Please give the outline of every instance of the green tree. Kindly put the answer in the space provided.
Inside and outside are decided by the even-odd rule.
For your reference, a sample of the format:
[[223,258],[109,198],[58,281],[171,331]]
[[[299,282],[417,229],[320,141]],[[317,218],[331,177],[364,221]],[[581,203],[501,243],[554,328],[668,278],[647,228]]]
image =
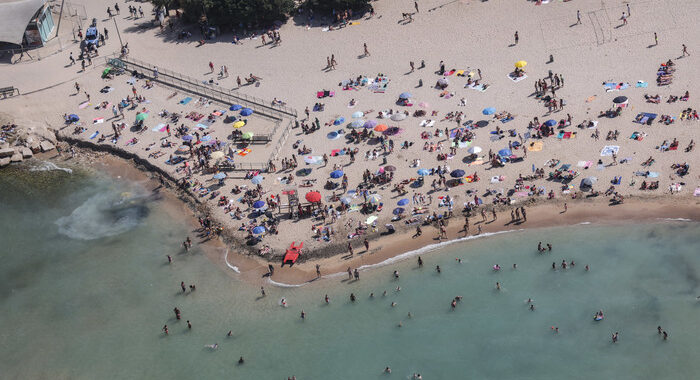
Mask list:
[[241,25],[246,28],[249,23],[253,27],[271,25],[274,21],[285,21],[295,8],[294,0],[150,0],[155,5],[165,5],[170,9],[177,7],[183,10],[183,15],[187,21],[197,21],[205,17],[209,23],[220,26],[237,27]]
[[315,10],[325,12],[329,12],[333,10],[340,11],[347,9],[351,9],[354,11],[363,11],[369,8],[370,0],[306,0],[305,7],[313,8]]

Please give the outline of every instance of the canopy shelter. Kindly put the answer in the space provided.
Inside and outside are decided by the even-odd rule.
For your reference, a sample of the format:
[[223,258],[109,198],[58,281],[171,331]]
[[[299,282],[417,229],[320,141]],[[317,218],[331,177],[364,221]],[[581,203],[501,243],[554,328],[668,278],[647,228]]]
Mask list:
[[50,9],[44,6],[46,0],[0,0],[0,43],[3,42],[14,44],[19,46],[23,45],[23,40],[28,45],[32,46],[41,45],[48,39],[52,32],[54,27],[53,20]]

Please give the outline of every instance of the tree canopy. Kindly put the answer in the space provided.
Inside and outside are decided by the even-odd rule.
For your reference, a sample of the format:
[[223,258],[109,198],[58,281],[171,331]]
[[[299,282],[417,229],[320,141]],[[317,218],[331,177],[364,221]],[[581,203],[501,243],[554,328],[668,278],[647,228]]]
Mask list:
[[[253,26],[251,27],[267,26],[277,21],[285,21],[293,12],[296,6],[294,0],[150,0],[156,6],[164,6],[169,9],[181,9],[186,20],[197,21],[204,17],[212,24],[222,26],[229,26],[235,28]],[[370,0],[306,0],[303,6],[322,12],[330,12],[333,8],[339,11],[344,9],[363,10],[367,8]]]

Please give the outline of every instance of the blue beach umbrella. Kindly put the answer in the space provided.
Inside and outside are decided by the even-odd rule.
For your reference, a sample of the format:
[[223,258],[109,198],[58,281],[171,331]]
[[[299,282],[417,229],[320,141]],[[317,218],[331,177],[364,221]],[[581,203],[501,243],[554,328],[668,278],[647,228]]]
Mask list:
[[377,126],[378,124],[379,123],[375,120],[369,120],[364,123],[363,127],[367,129],[371,129]]
[[218,173],[217,173],[212,177],[215,179],[223,179],[227,177],[226,173],[220,172]]
[[252,233],[258,235],[264,233],[266,230],[264,226],[257,226],[253,228]]
[[244,107],[238,104],[234,104],[229,107],[229,110],[233,111],[237,111],[242,109]]
[[327,136],[328,139],[334,140],[338,138],[339,138],[339,134],[337,132],[333,131],[327,134]]
[[358,119],[363,117],[364,115],[364,113],[360,111],[358,111],[352,114],[352,118]]
[[405,198],[400,200],[396,203],[400,206],[404,206],[408,204],[409,204],[409,200]]
[[266,205],[265,201],[261,200],[259,200],[255,202],[254,201],[253,208],[257,209],[261,209],[265,207]]
[[335,118],[334,125],[339,125],[345,122],[345,118],[344,117],[340,117],[336,119]]
[[556,120],[550,119],[548,120],[544,123],[547,126],[551,127],[557,124]]
[[340,202],[346,205],[350,204],[352,201],[352,199],[348,197],[342,197],[340,200]]
[[342,170],[337,170],[330,173],[330,177],[335,179],[343,177],[344,173]]
[[361,119],[355,120],[349,124],[353,128],[359,128],[364,126],[365,122],[364,120]]
[[68,116],[68,120],[71,122],[76,122],[80,120],[79,116],[75,114],[71,114]]
[[248,116],[252,114],[253,114],[253,110],[249,108],[243,108],[240,113],[240,115],[244,116]]
[[255,175],[251,180],[252,183],[256,185],[261,184],[264,178],[264,177],[260,175]]
[[419,169],[417,172],[418,175],[423,176],[428,175],[430,173],[429,170],[425,169]]
[[501,149],[503,150],[499,150],[498,154],[503,157],[507,157],[512,155],[512,153],[510,149]]
[[464,176],[466,171],[459,169],[456,170],[452,171],[450,175],[454,178],[459,178]]
[[400,207],[397,207],[391,212],[395,215],[399,215],[404,213],[405,211],[405,209]]
[[412,97],[412,94],[408,92],[404,92],[399,95],[400,100],[401,99],[408,99]]
[[489,107],[484,109],[483,108],[482,113],[485,115],[491,115],[495,113],[496,111],[497,110],[493,107]]
[[193,140],[193,136],[191,135],[186,135],[182,137],[182,140],[185,141],[191,141]]
[[202,142],[206,142],[211,140],[212,139],[210,135],[205,135],[207,136],[203,136],[201,139]]

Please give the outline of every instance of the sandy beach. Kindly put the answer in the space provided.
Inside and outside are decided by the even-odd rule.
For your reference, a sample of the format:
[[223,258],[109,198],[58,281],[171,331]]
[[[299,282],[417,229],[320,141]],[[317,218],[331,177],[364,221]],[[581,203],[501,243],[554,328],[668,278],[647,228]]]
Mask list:
[[[163,175],[172,188],[184,183],[196,217],[208,216],[222,231],[224,242],[213,243],[209,256],[224,268],[237,267],[242,279],[261,284],[271,256],[276,268],[273,281],[298,285],[315,278],[315,264],[326,274],[375,264],[437,242],[437,223],[425,223],[422,237],[410,239],[416,228],[406,220],[451,213],[446,231],[448,239],[462,238],[463,208],[477,197],[482,203],[472,211],[470,236],[482,225],[482,234],[527,228],[678,218],[698,220],[698,149],[689,149],[698,136],[698,55],[696,15],[700,3],[690,0],[630,1],[631,13],[625,26],[618,15],[628,9],[624,2],[556,1],[540,5],[527,1],[511,3],[425,0],[409,22],[401,14],[414,11],[408,2],[377,1],[375,17],[364,15],[340,30],[330,30],[317,19],[310,29],[295,19],[280,27],[281,45],[263,44],[260,37],[236,34],[242,43],[232,44],[234,34],[228,32],[198,47],[197,38],[177,39],[180,30],[199,31],[176,20],[173,30],[154,28],[150,18],[132,19],[123,13],[116,18],[123,40],[129,44],[129,59],[142,61],[159,68],[161,78],[167,70],[271,102],[275,98],[297,112],[297,118],[275,113],[274,119],[257,112],[244,118],[227,103],[177,90],[149,70],[140,70],[144,77],[129,83],[130,73],[102,78],[107,56],[120,50],[114,31],[86,71],[68,64],[69,49],[41,60],[0,66],[24,95],[2,100],[0,110],[23,126],[48,126],[64,141],[145,161],[156,177]],[[268,206],[273,216],[254,215],[253,200],[276,204],[279,195],[293,190],[315,215],[298,218],[288,215],[289,196],[279,197],[282,207]],[[212,154],[218,150],[237,166],[267,163],[279,143],[272,172],[223,171]],[[291,241],[303,241],[305,250],[298,264],[280,269],[278,264]],[[107,2],[78,1],[107,28],[114,28],[104,14]],[[250,144],[232,139],[234,131],[272,136],[267,144]],[[113,117],[112,106],[135,94],[146,99],[128,104],[122,117]],[[263,225],[279,232],[260,234],[260,242],[251,245],[250,230]],[[510,222],[510,212],[516,208],[527,208],[527,221]],[[549,96],[564,102],[563,109],[549,110],[542,99]],[[253,75],[263,78],[255,84],[238,87],[236,79]],[[255,190],[253,174],[262,175],[259,190],[244,200],[245,190]],[[304,197],[311,191],[320,192],[321,204],[309,204]],[[518,61],[525,61],[523,77],[509,78]],[[142,130],[133,130],[137,113],[148,113]],[[481,210],[488,210],[488,222],[497,209],[498,221],[479,224]],[[111,121],[128,123],[115,140]],[[241,129],[223,121],[228,115],[246,123]],[[402,198],[408,200],[397,221],[393,212]],[[610,197],[616,193],[624,197],[624,203],[610,207]],[[318,118],[320,129],[307,134],[302,130]],[[337,69],[326,68],[326,56],[337,58]],[[543,79],[549,88],[539,95],[535,82]],[[265,244],[272,248],[274,255],[256,255]],[[81,121],[66,124],[64,115],[76,114]],[[351,242],[356,255],[347,259],[347,242]],[[184,160],[174,166],[166,161],[179,155]],[[63,142],[63,159],[69,160],[70,148]],[[226,65],[229,76],[218,77],[220,66]],[[674,64],[667,74],[660,73],[670,59]],[[181,138],[193,135],[192,150]],[[296,166],[284,170],[283,161],[296,161]],[[222,182],[212,178],[220,171],[227,174]],[[535,169],[544,173],[538,178],[517,180],[534,175]],[[364,253],[363,239],[369,238],[370,250]],[[601,112],[619,112],[617,117],[600,116]],[[403,183],[406,194],[399,194],[395,185]],[[644,98],[659,94],[659,104]],[[641,188],[658,181],[655,191]],[[592,189],[581,184],[592,177]],[[397,231],[386,235],[389,222]],[[434,172],[421,177],[419,168]],[[320,209],[333,209],[323,218]],[[370,136],[349,137],[363,131]],[[188,131],[175,132],[182,123]],[[341,191],[343,175],[348,187]],[[238,195],[231,190],[246,186]],[[184,118],[194,113],[202,119]],[[552,135],[541,136],[551,126]],[[213,114],[212,122],[199,128]],[[352,160],[348,151],[358,149]],[[318,102],[324,110],[313,111]]]

